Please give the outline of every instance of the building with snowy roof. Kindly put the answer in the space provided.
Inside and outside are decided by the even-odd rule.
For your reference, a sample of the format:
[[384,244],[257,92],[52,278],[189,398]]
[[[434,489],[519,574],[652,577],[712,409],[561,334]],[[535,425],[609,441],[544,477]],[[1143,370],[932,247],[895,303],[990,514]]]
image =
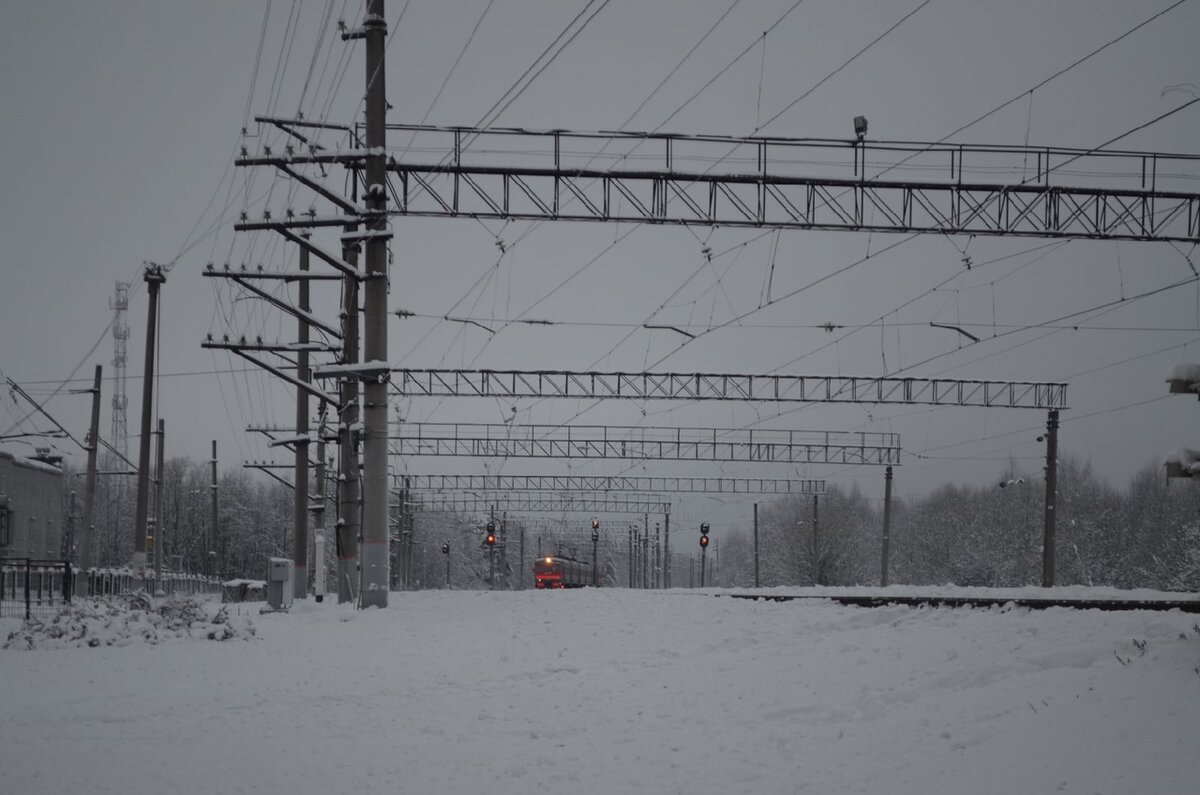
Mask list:
[[58,466],[36,459],[20,457],[0,450],[0,557],[11,558],[61,559],[64,527],[63,504],[63,472]]

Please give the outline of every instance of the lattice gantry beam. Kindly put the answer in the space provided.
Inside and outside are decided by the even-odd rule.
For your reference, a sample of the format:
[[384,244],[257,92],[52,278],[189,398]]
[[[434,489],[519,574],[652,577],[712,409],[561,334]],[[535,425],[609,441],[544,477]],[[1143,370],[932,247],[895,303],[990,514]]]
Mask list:
[[400,214],[550,220],[605,221],[840,230],[1200,242],[1199,155],[1013,146],[982,146],[924,143],[514,130],[393,125],[411,138],[410,145],[389,159]]
[[[403,423],[392,436],[392,454],[404,456],[612,459],[647,460],[754,462],[800,464],[899,465],[901,451],[898,433],[782,430],[592,426],[511,425],[499,424]],[[655,488],[651,491],[674,491],[668,488]]]
[[556,371],[430,370],[401,369],[393,371],[392,381],[398,395],[409,397],[440,396],[515,398],[662,399],[697,401],[717,400],[795,403],[909,404],[1047,409],[1066,409],[1066,383],[1057,383],[879,377],[658,373],[613,373]]
[[731,494],[822,494],[826,492],[824,480],[700,477],[611,476],[484,475],[413,475],[393,477],[411,492],[438,491],[486,491],[509,492],[533,491],[584,492],[653,492]]
[[671,503],[659,495],[637,494],[594,494],[572,493],[515,492],[488,496],[463,493],[431,493],[411,494],[407,502],[409,509],[420,512],[443,512],[476,513],[492,510],[514,512],[655,513],[670,513]]

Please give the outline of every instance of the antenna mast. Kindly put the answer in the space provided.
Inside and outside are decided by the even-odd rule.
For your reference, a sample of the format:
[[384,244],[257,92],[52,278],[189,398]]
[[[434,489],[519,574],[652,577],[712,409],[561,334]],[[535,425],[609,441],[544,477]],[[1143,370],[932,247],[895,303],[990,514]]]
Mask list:
[[110,307],[114,312],[112,331],[114,352],[112,362],[115,374],[112,401],[112,422],[111,437],[113,443],[123,456],[128,456],[126,377],[126,349],[129,331],[126,319],[130,283],[117,280],[115,288],[115,298],[110,300]]

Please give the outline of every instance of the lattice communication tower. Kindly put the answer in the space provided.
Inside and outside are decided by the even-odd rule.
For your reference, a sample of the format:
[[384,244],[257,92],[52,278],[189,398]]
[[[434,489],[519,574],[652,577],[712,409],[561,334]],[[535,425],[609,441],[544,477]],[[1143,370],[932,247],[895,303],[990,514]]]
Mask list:
[[115,296],[110,302],[110,307],[114,312],[114,319],[112,329],[114,352],[112,363],[114,368],[114,384],[112,402],[112,422],[111,437],[113,443],[123,456],[128,454],[126,379],[126,352],[129,329],[126,319],[130,283],[117,280],[115,287]]

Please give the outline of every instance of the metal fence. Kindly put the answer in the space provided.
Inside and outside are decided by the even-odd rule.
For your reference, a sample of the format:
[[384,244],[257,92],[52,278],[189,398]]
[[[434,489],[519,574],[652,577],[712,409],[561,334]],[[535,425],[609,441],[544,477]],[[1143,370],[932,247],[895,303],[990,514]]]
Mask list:
[[33,616],[48,617],[72,599],[73,575],[69,562],[58,560],[43,560],[27,558],[0,558],[0,616],[15,616],[29,619]]
[[171,596],[219,594],[222,588],[216,579],[182,572],[164,572],[160,583],[155,585],[152,572],[147,573],[149,579],[141,580],[129,568],[102,568],[88,570],[86,583],[80,581],[80,572],[66,561],[23,558],[0,558],[0,617],[48,618],[65,605],[69,604],[73,596],[111,596],[145,589]]
[[[137,577],[131,568],[91,568],[87,574],[87,583],[77,583],[79,596],[108,596],[132,592],[143,589],[150,593],[161,593],[166,596],[186,596],[204,594],[216,595],[221,592],[220,582],[213,578],[201,575],[175,571],[163,571],[161,582],[155,583],[153,570],[146,571],[144,580]],[[77,579],[79,572],[75,569]]]

